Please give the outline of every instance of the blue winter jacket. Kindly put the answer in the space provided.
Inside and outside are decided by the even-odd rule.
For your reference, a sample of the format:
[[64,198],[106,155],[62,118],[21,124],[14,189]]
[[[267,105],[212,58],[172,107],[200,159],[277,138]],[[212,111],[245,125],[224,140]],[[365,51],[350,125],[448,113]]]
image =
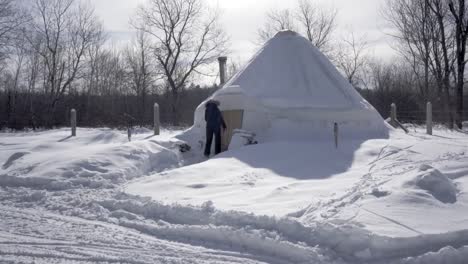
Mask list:
[[222,128],[220,127],[226,128],[226,125],[220,110],[215,102],[209,102],[204,106],[206,107],[205,112],[205,120],[207,124],[207,128],[215,130]]

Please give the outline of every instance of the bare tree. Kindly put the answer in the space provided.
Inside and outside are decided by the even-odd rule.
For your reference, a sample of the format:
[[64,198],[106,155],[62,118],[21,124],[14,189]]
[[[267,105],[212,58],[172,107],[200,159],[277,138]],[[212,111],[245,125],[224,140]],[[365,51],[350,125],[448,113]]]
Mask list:
[[147,33],[143,31],[138,31],[134,43],[126,49],[124,53],[127,71],[128,71],[130,87],[135,93],[139,99],[138,114],[137,120],[142,126],[145,119],[146,111],[146,103],[149,91],[158,76],[158,73],[154,67],[152,67],[153,63]]
[[209,9],[203,4],[202,0],[149,0],[146,5],[140,6],[138,14],[138,19],[137,23],[133,23],[138,29],[149,34],[153,39],[152,47],[157,63],[158,68],[163,72],[167,86],[171,92],[172,98],[172,111],[174,123],[178,123],[178,112],[180,91],[185,88],[189,78],[200,71],[202,67],[215,62],[218,57],[226,52],[227,38],[224,32],[219,25],[217,12],[210,13]]
[[228,63],[227,68],[227,79],[229,79],[233,77],[242,69],[242,65],[241,60],[240,58],[231,58]]
[[35,129],[37,125],[36,117],[34,109],[34,97],[36,94],[36,86],[40,73],[41,59],[39,54],[35,51],[41,46],[40,39],[38,39],[31,43],[25,42],[26,45],[31,45],[27,50],[27,60],[24,71],[25,71],[25,81],[27,88],[27,93],[26,100],[27,110],[25,111],[28,115],[28,121],[30,126]]
[[91,101],[91,97],[99,93],[103,69],[102,61],[105,56],[106,51],[104,48],[105,41],[107,40],[107,36],[103,32],[99,32],[96,36],[95,42],[92,42],[86,52],[86,72],[84,77],[85,81],[84,83],[83,92],[86,95],[87,111],[84,113],[86,121],[90,119],[91,114],[89,110],[92,103]]
[[50,126],[54,117],[56,104],[70,88],[81,72],[84,58],[88,49],[100,37],[102,30],[102,25],[97,19],[92,8],[81,4],[73,0],[36,0],[34,7],[33,35],[29,39],[34,39],[39,38],[43,44],[36,51],[41,57],[44,64],[44,90],[50,100],[48,107],[48,111],[50,114]]
[[444,111],[446,114],[446,121],[448,126],[452,129],[454,126],[454,114],[452,110],[452,103],[450,91],[451,89],[451,76],[453,72],[453,66],[455,61],[453,49],[454,45],[453,30],[448,25],[447,19],[449,11],[445,1],[441,0],[425,0],[436,20],[437,27],[435,27],[435,31],[433,43],[433,54],[434,61],[432,66],[439,87],[441,87],[442,95],[442,99],[444,107]]
[[[385,12],[386,17],[396,29],[397,33],[392,35],[399,41],[397,49],[406,61],[412,65],[413,72],[418,78],[418,84],[420,95],[426,100],[421,102],[421,106],[425,105],[425,101],[435,99],[439,99],[446,115],[446,122],[449,127],[453,127],[453,116],[451,96],[451,77],[453,73],[453,67],[455,59],[454,54],[454,31],[451,27],[448,18],[448,7],[445,1],[441,0],[388,0]],[[431,85],[431,80],[434,80],[436,89],[430,89]]]
[[129,85],[125,60],[123,53],[119,50],[114,48],[109,48],[107,49],[103,49],[99,54],[97,58],[97,68],[99,73],[96,94],[98,95],[111,97],[118,94],[129,94],[131,93]]
[[301,33],[308,38],[308,40],[323,52],[329,55],[333,47],[330,44],[331,37],[336,28],[336,23],[337,11],[333,9],[327,9],[315,3],[311,0],[298,0],[297,5],[294,9],[290,9],[270,10],[267,14],[265,23],[257,32],[259,44],[263,44],[275,35],[278,31],[285,30],[293,30]]
[[[105,44],[106,39],[100,24],[90,7],[81,4],[81,0],[27,0],[31,5],[25,11],[31,11],[30,19],[21,24],[17,24],[8,35],[8,50],[2,45],[0,49],[9,55],[0,67],[0,78],[0,128],[7,126],[13,128],[62,126],[68,124],[68,119],[64,113],[72,107],[78,109],[80,124],[91,126],[122,126],[125,121],[123,117],[125,113],[137,117],[140,125],[151,125],[149,110],[153,102],[157,100],[161,107],[161,121],[166,123],[173,122],[174,118],[169,113],[174,110],[174,97],[184,106],[177,109],[181,122],[187,124],[193,120],[193,111],[207,96],[215,90],[215,86],[203,88],[192,83],[199,74],[207,74],[210,69],[209,61],[215,62],[218,55],[223,54],[226,37],[219,29],[215,15],[196,2],[181,1],[168,10],[179,11],[164,21],[173,25],[167,44],[145,31],[140,33],[132,46],[127,49],[111,47]],[[174,73],[168,77],[164,74],[164,80],[159,79],[161,71]],[[16,6],[21,0],[10,0],[10,5],[17,11]],[[174,95],[171,82],[176,85],[180,98]],[[166,39],[162,29],[156,35]],[[5,17],[0,15],[0,22]]]
[[431,93],[429,89],[431,54],[433,47],[433,43],[436,37],[434,30],[437,24],[436,18],[430,12],[428,4],[426,0],[388,0],[384,14],[387,19],[397,30],[397,34],[392,34],[399,42],[397,49],[406,61],[412,65],[412,70],[419,78],[419,90],[422,96],[427,100],[431,100]]
[[0,0],[0,62],[6,59],[7,55],[8,49],[11,48],[21,31],[21,27],[28,19],[26,13],[17,6],[15,0]]
[[466,61],[465,59],[466,55],[466,50],[468,34],[468,22],[467,7],[464,0],[449,0],[449,8],[454,20],[455,24],[456,31],[455,35],[456,49],[456,62],[457,66],[456,73],[456,120],[455,120],[457,127],[461,129],[463,125],[463,112],[464,84],[464,80]]
[[7,121],[10,127],[16,127],[16,103],[20,88],[21,77],[26,57],[26,52],[25,48],[22,44],[18,42],[15,48],[13,49],[15,54],[12,59],[10,59],[9,71],[5,75],[7,83],[6,87],[7,101],[6,110],[7,108]]
[[100,65],[101,55],[106,52],[104,45],[107,39],[107,37],[103,31],[98,31],[95,37],[95,40],[91,43],[86,51],[86,61],[88,73],[86,74],[87,86],[86,90],[88,94],[95,93],[98,89],[100,74]]
[[285,9],[279,10],[271,9],[266,15],[266,20],[262,28],[258,29],[257,33],[258,35],[258,44],[263,45],[267,41],[273,37],[277,32],[284,30],[296,30],[295,19],[293,11],[289,9]]
[[363,36],[358,39],[352,31],[348,36],[344,38],[337,48],[337,55],[334,56],[338,67],[344,74],[350,83],[355,87],[357,87],[364,82],[363,77],[363,71],[368,61],[367,56],[365,52],[368,47],[368,43]]
[[307,37],[317,48],[326,53],[331,51],[331,47],[330,43],[331,37],[336,28],[336,24],[337,10],[331,9],[326,9],[314,3],[310,0],[299,0],[299,5],[296,17],[297,21],[301,24],[304,32]]

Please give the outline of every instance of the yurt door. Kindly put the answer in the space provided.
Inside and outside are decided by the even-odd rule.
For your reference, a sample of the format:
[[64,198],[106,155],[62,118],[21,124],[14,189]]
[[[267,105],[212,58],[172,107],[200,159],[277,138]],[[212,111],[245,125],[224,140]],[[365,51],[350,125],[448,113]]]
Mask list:
[[242,127],[244,110],[229,110],[227,111],[222,111],[222,114],[226,124],[227,128],[225,132],[223,132],[222,137],[222,151],[224,151],[228,150],[229,145],[235,129],[241,129]]

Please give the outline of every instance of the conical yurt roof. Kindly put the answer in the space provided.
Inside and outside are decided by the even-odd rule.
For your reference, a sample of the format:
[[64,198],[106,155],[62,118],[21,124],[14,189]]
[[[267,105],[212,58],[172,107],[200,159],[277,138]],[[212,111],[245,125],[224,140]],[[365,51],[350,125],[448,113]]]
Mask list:
[[233,87],[250,97],[254,97],[261,101],[264,106],[284,108],[326,108],[341,109],[372,108],[355,90],[324,55],[306,39],[293,31],[281,31],[268,41],[243,69],[229,80],[218,93],[222,93]]
[[328,138],[335,125],[339,125],[340,138],[388,138],[389,128],[379,114],[355,89],[340,73],[324,54],[319,51],[311,42],[293,31],[281,31],[266,43],[252,58],[245,67],[229,80],[221,89],[216,92],[196,109],[193,131],[203,138],[205,131],[205,105],[208,100],[216,100],[220,102],[220,109],[231,123],[233,128],[239,128],[257,135],[258,142],[263,142],[280,140]]

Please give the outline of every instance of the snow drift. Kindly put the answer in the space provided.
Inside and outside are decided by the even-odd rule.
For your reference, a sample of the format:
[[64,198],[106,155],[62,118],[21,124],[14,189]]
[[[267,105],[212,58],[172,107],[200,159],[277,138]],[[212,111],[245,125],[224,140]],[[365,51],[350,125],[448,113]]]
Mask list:
[[[468,168],[468,137],[462,133],[435,130],[435,136],[428,136],[416,131],[410,135],[392,131],[391,139],[351,140],[341,143],[337,150],[332,140],[316,141],[279,141],[238,148],[205,162],[185,167],[198,159],[196,152],[179,153],[178,144],[183,143],[171,136],[152,137],[150,131],[135,135],[133,142],[128,142],[125,133],[106,129],[80,129],[78,138],[67,138],[69,130],[59,130],[36,133],[0,134],[0,169],[0,262],[18,263],[25,262],[45,263],[64,262],[84,263],[107,262],[146,263],[331,263],[448,263],[463,264],[468,257],[468,217]],[[8,182],[10,177],[18,182]]]

